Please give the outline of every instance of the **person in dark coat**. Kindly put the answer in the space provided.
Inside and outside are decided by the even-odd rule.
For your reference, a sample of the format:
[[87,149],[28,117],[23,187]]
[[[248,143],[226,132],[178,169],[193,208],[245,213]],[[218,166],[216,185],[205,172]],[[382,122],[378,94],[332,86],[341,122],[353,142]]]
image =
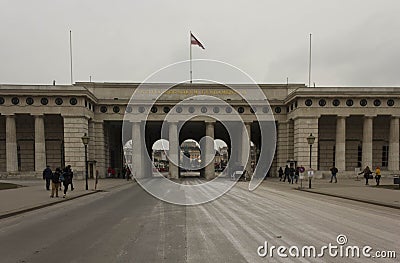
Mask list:
[[62,179],[61,180],[63,184],[64,188],[64,193],[63,198],[66,198],[66,192],[67,194],[69,184],[71,184],[72,179],[71,174],[65,171],[65,168],[61,176]]
[[71,165],[69,165],[64,168],[64,173],[66,173],[70,179],[69,185],[70,184],[71,186],[71,191],[75,190],[74,189],[73,184],[73,172],[71,168]]
[[337,176],[338,170],[334,165],[330,170],[331,172],[331,176],[330,183],[334,182],[333,181],[333,179],[335,179],[335,183],[337,183]]
[[283,182],[287,181],[286,180],[287,177],[289,183],[290,183],[290,179],[289,174],[290,174],[290,170],[288,166],[289,165],[286,165],[284,171],[284,178]]
[[359,174],[364,174],[364,177],[366,181],[366,185],[370,185],[368,183],[368,181],[370,177],[371,174],[372,176],[372,173],[369,167],[370,166],[366,166],[366,168],[358,174],[361,175]]
[[62,172],[60,168],[56,168],[56,170],[53,174],[51,179],[52,183],[51,195],[50,196],[52,199],[54,196],[54,192],[56,195],[57,198],[58,196],[58,191],[60,183],[60,179],[59,179]]
[[289,181],[289,183],[291,182],[292,184],[294,183],[293,180],[294,182],[295,172],[295,168],[293,168],[292,165],[289,169],[289,173],[290,179],[291,181]]
[[282,181],[284,172],[283,171],[282,167],[279,167],[278,173],[280,180],[281,181]]
[[299,168],[300,170],[300,167],[296,167],[295,172],[295,177],[294,175],[295,181],[296,185],[298,182],[299,177],[300,173]]
[[51,170],[49,165],[47,165],[43,172],[43,180],[46,180],[46,190],[50,190],[50,184],[52,176],[52,170]]

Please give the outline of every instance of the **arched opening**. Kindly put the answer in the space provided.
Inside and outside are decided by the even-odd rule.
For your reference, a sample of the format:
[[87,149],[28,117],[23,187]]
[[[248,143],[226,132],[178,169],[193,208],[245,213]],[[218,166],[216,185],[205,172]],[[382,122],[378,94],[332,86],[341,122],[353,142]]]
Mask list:
[[201,162],[201,155],[200,146],[198,142],[196,140],[192,139],[187,139],[181,143],[180,148],[180,176],[185,177],[196,177],[200,176]]
[[229,160],[229,151],[228,144],[224,141],[220,139],[216,139],[215,141],[214,139],[214,148],[216,153],[215,154],[214,165],[217,176],[225,169]]
[[129,140],[124,144],[123,149],[125,157],[125,165],[130,164],[131,164],[132,158],[133,149],[132,144],[132,140]]
[[152,153],[151,155],[153,167],[153,172],[157,172],[157,171],[163,175],[163,176],[167,176],[169,171],[168,150],[169,152],[169,141],[165,139],[160,139],[156,141],[155,141],[152,146]]

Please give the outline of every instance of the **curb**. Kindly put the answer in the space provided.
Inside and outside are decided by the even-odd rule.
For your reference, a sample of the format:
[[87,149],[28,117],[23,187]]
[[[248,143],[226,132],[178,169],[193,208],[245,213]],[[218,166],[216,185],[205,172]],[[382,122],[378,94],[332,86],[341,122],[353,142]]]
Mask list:
[[375,205],[391,208],[396,209],[400,209],[400,207],[398,206],[382,203],[368,200],[355,198],[353,197],[342,196],[333,194],[317,192],[308,190],[306,189],[296,189],[296,190],[310,193],[328,196],[338,198],[355,201]]
[[124,186],[126,185],[118,185],[102,190],[91,190],[91,192],[86,193],[72,197],[63,199],[53,202],[40,205],[20,210],[8,213],[2,214],[0,216],[0,220],[3,219],[14,216],[33,211],[37,210],[54,205],[64,202],[76,199],[82,197],[90,195],[101,192],[109,191],[109,190]]
[[0,219],[2,219],[10,217],[21,214],[32,211],[47,207],[64,202],[71,200],[72,200],[85,196],[93,194],[99,192],[101,192],[101,190],[98,190],[91,192],[76,196],[69,198],[67,198],[50,203],[44,204],[41,205],[28,208],[17,211],[12,212],[0,215]]

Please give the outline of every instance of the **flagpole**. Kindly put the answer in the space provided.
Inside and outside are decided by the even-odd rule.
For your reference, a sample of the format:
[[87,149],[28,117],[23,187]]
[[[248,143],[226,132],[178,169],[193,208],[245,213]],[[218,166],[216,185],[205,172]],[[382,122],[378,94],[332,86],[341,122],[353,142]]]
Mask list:
[[71,86],[73,83],[73,70],[72,55],[72,34],[71,29],[69,33],[70,43],[70,70]]
[[191,35],[192,35],[190,30],[190,42],[189,40],[190,46],[190,83],[192,83],[192,50]]
[[312,35],[310,32],[310,37],[309,42],[310,40],[309,47],[309,83],[308,87],[312,87],[310,86],[311,84],[311,41]]

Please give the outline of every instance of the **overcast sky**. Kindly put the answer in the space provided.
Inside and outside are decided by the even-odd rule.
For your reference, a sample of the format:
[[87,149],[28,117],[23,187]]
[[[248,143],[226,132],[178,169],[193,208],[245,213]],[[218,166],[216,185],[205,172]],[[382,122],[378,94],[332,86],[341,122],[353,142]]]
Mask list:
[[93,82],[141,82],[150,74],[169,64],[189,59],[189,30],[193,32],[206,48],[205,51],[193,45],[193,58],[203,58],[219,60],[229,63],[243,70],[259,83],[286,83],[286,77],[292,82],[308,84],[309,33],[312,33],[312,81],[318,86],[400,86],[400,0],[256,0],[117,0],[111,1],[95,0],[0,0],[0,83],[50,84],[54,78],[60,84],[70,84],[69,43],[69,30],[72,30],[74,71],[74,81],[88,81],[91,74]]

